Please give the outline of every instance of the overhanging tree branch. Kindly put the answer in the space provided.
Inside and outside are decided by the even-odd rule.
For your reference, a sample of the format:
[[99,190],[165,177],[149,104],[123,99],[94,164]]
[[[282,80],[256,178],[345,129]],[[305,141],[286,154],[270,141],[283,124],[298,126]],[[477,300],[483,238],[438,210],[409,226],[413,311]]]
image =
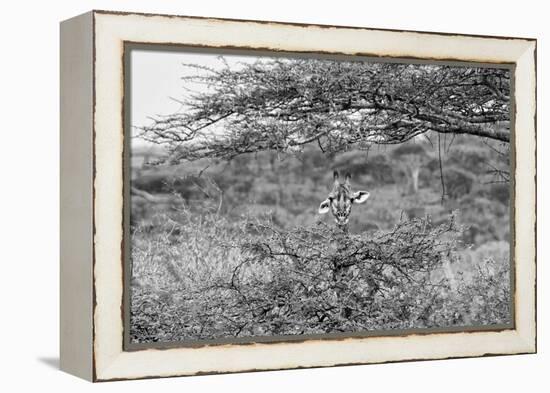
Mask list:
[[346,150],[351,145],[390,144],[401,143],[430,130],[441,134],[467,134],[504,142],[510,141],[510,75],[508,70],[425,65],[387,64],[360,62],[341,62],[325,60],[310,60],[269,59],[241,65],[239,69],[231,69],[227,64],[219,70],[192,65],[185,65],[198,71],[198,75],[185,78],[186,82],[206,85],[202,92],[192,94],[182,101],[184,108],[182,112],[162,117],[156,117],[150,126],[141,127],[139,136],[151,142],[167,146],[170,152],[170,161],[176,162],[211,157],[230,159],[238,155],[262,150],[299,151],[301,146],[316,141],[324,151]]

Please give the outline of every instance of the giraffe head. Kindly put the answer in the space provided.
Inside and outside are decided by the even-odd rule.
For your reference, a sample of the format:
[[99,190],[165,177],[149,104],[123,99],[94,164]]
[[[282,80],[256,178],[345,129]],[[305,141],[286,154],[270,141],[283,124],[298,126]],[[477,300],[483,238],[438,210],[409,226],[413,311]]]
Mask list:
[[346,174],[344,183],[340,181],[338,172],[334,170],[334,184],[332,190],[329,194],[327,199],[322,202],[319,207],[319,214],[325,214],[331,211],[334,217],[336,224],[340,227],[346,227],[349,221],[349,217],[353,204],[363,204],[368,198],[370,194],[366,191],[359,191],[353,192],[350,185],[351,174]]

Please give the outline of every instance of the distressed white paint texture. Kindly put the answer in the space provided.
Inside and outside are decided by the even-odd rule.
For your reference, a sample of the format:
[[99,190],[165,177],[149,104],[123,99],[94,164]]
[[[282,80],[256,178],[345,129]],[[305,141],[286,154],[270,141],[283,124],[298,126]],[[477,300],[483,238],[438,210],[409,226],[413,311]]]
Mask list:
[[[97,306],[94,314],[96,375],[99,380],[153,376],[187,375],[199,372],[227,372],[257,369],[275,369],[355,363],[369,363],[413,359],[426,359],[526,352],[535,351],[534,285],[535,281],[534,216],[535,197],[534,60],[535,42],[526,40],[495,39],[339,28],[301,27],[289,25],[136,15],[117,15],[97,13],[95,17],[96,39],[96,101],[95,122],[96,140],[95,217],[97,230],[95,240],[95,284]],[[296,343],[236,345],[123,352],[122,320],[121,316],[122,284],[121,242],[122,238],[122,53],[124,40],[138,42],[196,45],[268,48],[288,51],[356,53],[385,56],[448,59],[487,62],[517,62],[516,77],[516,127],[517,179],[516,206],[516,330],[496,332],[455,333],[325,341],[318,340]]]

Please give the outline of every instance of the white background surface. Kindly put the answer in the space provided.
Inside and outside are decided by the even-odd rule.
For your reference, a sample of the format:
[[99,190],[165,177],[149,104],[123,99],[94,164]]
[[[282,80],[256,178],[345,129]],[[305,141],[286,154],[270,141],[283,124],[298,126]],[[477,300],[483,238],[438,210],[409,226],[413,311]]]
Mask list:
[[[374,391],[393,392],[476,392],[547,391],[550,387],[550,342],[547,338],[548,326],[548,261],[549,210],[544,197],[548,192],[549,138],[546,130],[549,84],[545,72],[550,66],[550,29],[544,2],[528,1],[408,1],[340,1],[334,2],[282,0],[268,2],[231,0],[169,1],[68,1],[46,2],[18,0],[5,2],[0,15],[1,44],[0,71],[0,267],[0,390],[4,392],[29,390],[68,391],[126,391],[137,392],[155,390],[173,391],[306,392]],[[302,370],[110,383],[93,385],[58,371],[58,181],[58,111],[59,21],[92,9],[104,9],[311,23],[495,35],[538,37],[538,244],[538,317],[539,355],[530,355]]]

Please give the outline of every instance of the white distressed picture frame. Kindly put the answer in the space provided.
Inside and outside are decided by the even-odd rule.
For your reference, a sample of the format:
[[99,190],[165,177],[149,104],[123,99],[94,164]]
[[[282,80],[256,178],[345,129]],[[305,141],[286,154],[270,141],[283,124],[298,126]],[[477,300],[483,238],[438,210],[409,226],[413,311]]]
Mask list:
[[[536,99],[536,40],[529,39],[489,37],[261,22],[93,11],[63,22],[61,27],[61,360],[63,370],[92,381],[98,381],[327,366],[528,353],[536,353]],[[141,43],[190,47],[231,48],[304,53],[316,53],[514,64],[515,105],[513,150],[515,154],[514,235],[514,328],[497,331],[457,332],[362,338],[312,339],[296,342],[210,345],[189,347],[124,351],[123,318],[124,268],[123,206],[124,140],[124,43]]]

